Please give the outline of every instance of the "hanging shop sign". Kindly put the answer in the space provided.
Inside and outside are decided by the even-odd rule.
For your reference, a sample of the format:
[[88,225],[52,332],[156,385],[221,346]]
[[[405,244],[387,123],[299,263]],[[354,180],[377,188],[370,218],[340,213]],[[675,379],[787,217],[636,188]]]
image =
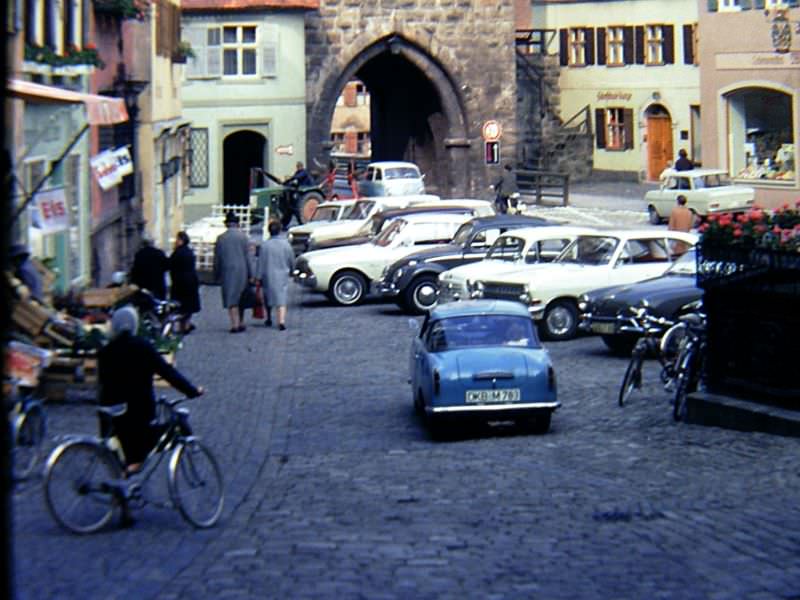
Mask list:
[[41,230],[42,234],[52,234],[67,230],[69,227],[69,216],[66,198],[64,188],[55,188],[44,191],[37,192],[34,197],[34,201],[35,211],[33,221],[33,225]]
[[112,188],[120,183],[125,175],[129,175],[133,173],[133,164],[127,146],[123,146],[114,150],[106,150],[90,159],[90,164],[99,185],[104,191]]

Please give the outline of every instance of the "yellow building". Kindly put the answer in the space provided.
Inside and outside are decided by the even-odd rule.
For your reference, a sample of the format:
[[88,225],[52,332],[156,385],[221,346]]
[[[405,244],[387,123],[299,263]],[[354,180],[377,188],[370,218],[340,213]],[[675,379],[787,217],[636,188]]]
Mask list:
[[595,172],[607,172],[615,176],[654,181],[682,147],[696,163],[703,161],[701,149],[699,71],[697,64],[697,0],[609,0],[532,0],[532,27],[542,31],[547,52],[559,56],[559,97],[557,101],[563,122],[582,112],[588,112],[593,122],[595,145],[593,159]]

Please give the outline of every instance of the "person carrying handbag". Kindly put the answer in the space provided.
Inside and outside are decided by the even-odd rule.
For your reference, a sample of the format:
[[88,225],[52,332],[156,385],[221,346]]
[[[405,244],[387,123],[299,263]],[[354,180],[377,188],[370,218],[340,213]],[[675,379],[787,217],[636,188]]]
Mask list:
[[293,250],[286,238],[280,236],[281,228],[280,222],[273,220],[269,222],[268,229],[271,237],[262,243],[259,254],[256,275],[264,287],[265,297],[265,303],[268,308],[265,324],[268,328],[272,324],[270,311],[270,307],[277,307],[277,318],[280,331],[287,329],[285,324],[287,308],[288,285],[290,276],[294,268],[295,259]]

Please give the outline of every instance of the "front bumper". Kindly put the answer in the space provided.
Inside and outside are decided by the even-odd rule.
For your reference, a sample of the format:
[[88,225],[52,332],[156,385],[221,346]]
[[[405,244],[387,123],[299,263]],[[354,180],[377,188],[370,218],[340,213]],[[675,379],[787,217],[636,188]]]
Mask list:
[[315,289],[317,286],[317,277],[313,273],[306,271],[302,271],[296,270],[293,274],[294,281],[300,285],[308,288]]
[[388,282],[382,280],[372,283],[371,290],[373,294],[382,296],[387,297],[395,297],[399,295],[400,291],[394,283]]

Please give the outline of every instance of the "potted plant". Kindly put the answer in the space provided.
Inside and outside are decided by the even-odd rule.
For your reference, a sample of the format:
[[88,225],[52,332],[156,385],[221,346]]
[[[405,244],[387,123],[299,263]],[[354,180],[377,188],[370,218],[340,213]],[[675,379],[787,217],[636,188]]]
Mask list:
[[172,56],[172,62],[177,63],[186,63],[188,58],[195,58],[195,54],[189,42],[182,40],[176,46]]

